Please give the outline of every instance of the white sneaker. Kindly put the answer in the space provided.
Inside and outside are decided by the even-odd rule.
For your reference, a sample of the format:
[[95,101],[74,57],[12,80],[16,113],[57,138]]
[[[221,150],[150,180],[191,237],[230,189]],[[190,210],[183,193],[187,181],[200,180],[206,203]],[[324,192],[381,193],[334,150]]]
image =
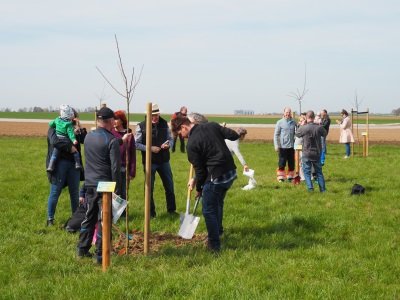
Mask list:
[[346,155],[345,154],[344,159],[348,159],[350,157]]

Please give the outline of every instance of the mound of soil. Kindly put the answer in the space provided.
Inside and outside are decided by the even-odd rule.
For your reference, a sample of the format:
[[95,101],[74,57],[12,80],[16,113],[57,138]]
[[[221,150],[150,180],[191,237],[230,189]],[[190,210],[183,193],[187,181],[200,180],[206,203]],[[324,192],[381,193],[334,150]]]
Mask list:
[[[195,234],[192,239],[188,240],[183,239],[175,234],[167,233],[151,233],[149,239],[149,252],[154,253],[160,250],[163,246],[170,245],[178,248],[187,245],[203,245],[207,238],[207,234]],[[128,253],[130,255],[142,255],[144,252],[144,233],[139,231],[133,230],[130,235],[131,240],[129,240]],[[125,233],[119,232],[119,236],[113,246],[112,250],[114,254],[121,255],[126,255],[125,241],[126,243]]]

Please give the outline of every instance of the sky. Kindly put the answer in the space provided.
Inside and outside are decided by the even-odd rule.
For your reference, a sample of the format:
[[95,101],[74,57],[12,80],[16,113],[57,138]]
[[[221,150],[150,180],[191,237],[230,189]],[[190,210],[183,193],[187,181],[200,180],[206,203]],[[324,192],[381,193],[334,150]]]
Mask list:
[[302,111],[326,109],[332,111],[355,108],[357,103],[360,111],[368,109],[373,113],[389,113],[400,106],[399,86],[400,72],[400,1],[338,0],[334,1],[276,0],[251,1],[233,0],[105,1],[101,0],[41,1],[1,1],[0,8],[0,108],[47,107],[68,104],[81,109],[98,106],[102,98],[113,109],[127,109],[126,100],[117,94],[105,81],[97,70],[96,65],[120,92],[125,90],[118,64],[118,57],[114,34],[117,37],[126,74],[130,77],[133,68],[137,79],[143,66],[143,71],[130,105],[130,112],[145,112],[147,102],[157,103],[163,113],[172,113],[184,105],[192,112],[208,114],[232,114],[236,110],[250,110],[257,114],[281,112],[286,105],[299,112],[299,102],[290,94],[303,92],[304,83],[307,91],[302,102]]

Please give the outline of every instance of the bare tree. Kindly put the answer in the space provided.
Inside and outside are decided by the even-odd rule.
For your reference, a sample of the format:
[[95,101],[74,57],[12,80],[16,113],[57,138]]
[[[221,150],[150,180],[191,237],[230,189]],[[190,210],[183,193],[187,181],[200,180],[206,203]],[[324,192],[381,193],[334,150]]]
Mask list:
[[[115,33],[115,39],[118,56],[118,65],[124,85],[125,90],[121,92],[117,89],[115,87],[111,82],[97,66],[96,67],[97,70],[116,93],[125,99],[127,107],[127,124],[128,126],[127,131],[129,134],[130,112],[130,105],[136,88],[140,81],[144,65],[142,65],[139,75],[135,77],[135,70],[133,66],[132,73],[129,80],[126,74],[122,60],[121,56],[120,51],[117,35]],[[125,180],[126,184],[126,200],[129,205],[128,197],[129,189],[129,164],[128,145],[126,148],[126,176]],[[129,239],[128,208],[128,204],[126,207],[126,234],[125,239],[126,241],[125,246],[126,254],[128,254]]]
[[299,105],[299,114],[301,114],[302,110],[301,108],[302,102],[304,98],[304,97],[308,91],[308,89],[306,89],[307,78],[307,74],[306,65],[305,63],[304,81],[303,89],[301,93],[299,89],[298,88],[296,92],[293,92],[288,95],[289,96],[293,98],[298,101]]
[[360,110],[360,105],[362,104],[363,100],[360,100],[358,97],[357,90],[355,90],[354,99],[353,106],[354,104],[355,110],[355,111],[352,111],[352,115],[353,113],[354,112],[356,113],[356,119],[357,124],[356,128],[357,136],[357,141],[359,145],[359,113],[361,113]]

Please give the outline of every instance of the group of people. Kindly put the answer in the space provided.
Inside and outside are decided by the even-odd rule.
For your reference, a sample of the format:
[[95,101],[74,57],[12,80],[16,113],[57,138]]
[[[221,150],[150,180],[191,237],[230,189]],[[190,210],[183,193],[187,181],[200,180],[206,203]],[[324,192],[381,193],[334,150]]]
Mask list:
[[[96,225],[98,233],[96,243],[96,259],[100,264],[102,260],[101,251],[101,223],[98,216],[101,209],[100,205],[102,194],[97,192],[97,186],[99,181],[111,181],[116,182],[115,193],[125,198],[125,187],[136,174],[136,148],[135,141],[128,129],[126,114],[122,111],[115,111],[103,106],[97,113],[97,128],[88,134],[86,129],[80,127],[79,116],[75,110],[67,105],[61,105],[60,110],[60,116],[49,123],[48,138],[48,152],[46,166],[48,176],[50,183],[50,194],[48,200],[47,226],[54,226],[54,217],[58,200],[62,190],[67,185],[69,190],[72,214],[76,210],[79,204],[86,204],[86,214],[81,226],[79,241],[77,248],[77,256],[82,257],[93,256],[89,253]],[[85,168],[80,164],[81,160],[80,145],[84,143]],[[80,191],[80,181],[85,181]],[[79,160],[75,157],[79,154]]]
[[[312,110],[300,115],[298,124],[294,121],[290,107],[285,107],[282,119],[277,121],[274,133],[274,147],[278,154],[278,159],[277,180],[284,183],[285,179],[291,182],[295,176],[295,145],[299,145],[301,150],[301,170],[304,175],[304,177],[308,191],[314,191],[313,182],[314,177],[318,183],[320,192],[325,192],[326,188],[322,168],[325,163],[327,150],[326,143],[326,138],[329,132],[331,121],[326,109],[324,109],[316,115]],[[354,143],[354,138],[351,129],[351,121],[346,110],[341,110],[341,120],[336,120],[340,127],[340,137],[339,142],[344,144],[346,153],[344,157],[346,159],[350,157],[350,143]],[[287,173],[285,170],[287,164]]]
[[[203,115],[195,113],[188,114],[185,106],[172,116],[170,124],[163,118],[157,104],[153,104],[151,116],[152,132],[146,132],[146,119],[138,124],[134,133],[130,131],[125,113],[121,110],[115,112],[104,106],[97,113],[97,128],[89,133],[80,126],[78,113],[68,105],[60,106],[60,116],[49,124],[48,139],[47,172],[50,184],[50,194],[48,200],[47,226],[54,225],[54,217],[59,196],[64,187],[68,185],[70,196],[72,213],[76,210],[79,204],[84,201],[87,208],[85,218],[82,222],[77,250],[78,257],[88,257],[93,255],[89,251],[97,225],[96,254],[97,262],[102,262],[100,209],[101,193],[97,192],[97,186],[100,181],[112,181],[116,183],[115,193],[125,198],[130,182],[136,175],[136,150],[141,151],[143,168],[145,172],[146,142],[147,135],[151,134],[151,201],[150,216],[156,218],[156,209],[153,195],[156,172],[160,177],[164,188],[167,210],[172,215],[176,215],[176,206],[173,175],[170,163],[170,150],[174,151],[178,136],[181,141],[181,152],[187,152],[188,161],[194,166],[195,177],[188,182],[189,189],[196,189],[197,197],[202,197],[203,213],[208,233],[208,248],[217,253],[221,247],[220,238],[224,231],[222,222],[225,196],[237,176],[233,155],[237,156],[245,171],[250,170],[239,149],[239,141],[244,139],[247,133],[245,128],[234,130],[214,122],[209,122]],[[296,124],[293,119],[290,108],[285,108],[283,118],[277,122],[274,135],[274,145],[279,157],[277,175],[279,181],[292,180],[294,176],[294,150],[293,146],[295,137],[302,138],[303,151],[302,162],[307,187],[311,192],[313,188],[311,173],[315,172],[321,193],[325,191],[325,184],[322,169],[325,160],[326,146],[325,140],[329,130],[330,120],[326,110],[321,111],[321,121],[315,122],[314,111],[307,112],[301,124]],[[345,133],[349,126],[348,113],[343,110],[340,125]],[[80,144],[84,144],[85,166],[81,166]],[[80,181],[84,181],[79,198]],[[350,155],[346,147],[346,157]],[[288,163],[288,173],[284,172]],[[185,138],[188,142],[185,148]]]

